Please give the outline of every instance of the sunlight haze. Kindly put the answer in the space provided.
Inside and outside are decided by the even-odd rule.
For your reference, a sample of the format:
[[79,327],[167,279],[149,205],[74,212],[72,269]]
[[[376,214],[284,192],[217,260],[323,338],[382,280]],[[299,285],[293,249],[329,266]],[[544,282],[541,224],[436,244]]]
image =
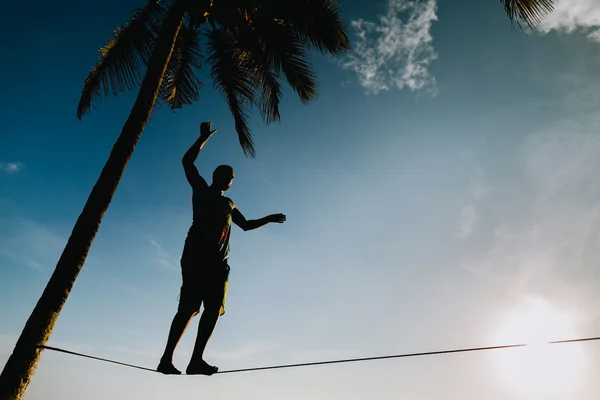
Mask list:
[[[500,1],[344,0],[340,5],[354,51],[342,57],[311,55],[319,85],[319,97],[305,106],[285,83],[280,121],[265,127],[256,109],[250,117],[257,158],[244,157],[226,101],[204,70],[200,100],[173,113],[165,106],[154,112],[127,167],[80,274],[54,328],[49,345],[154,369],[158,364],[177,305],[181,282],[180,257],[192,218],[191,193],[180,159],[197,137],[201,121],[211,121],[216,132],[201,152],[195,166],[208,181],[216,165],[230,164],[236,174],[228,195],[248,219],[285,212],[288,221],[247,232],[232,226],[228,307],[206,349],[206,359],[225,370],[295,363],[512,344],[532,343],[520,348],[205,376],[168,376],[45,350],[27,393],[27,400],[162,400],[166,399],[323,400],[599,400],[600,341],[550,345],[550,341],[600,336],[600,66],[600,6],[596,0],[559,0],[536,32],[522,32],[508,20]],[[6,56],[0,65],[2,123],[0,127],[0,365],[5,364],[62,251],[87,198],[135,101],[135,92],[104,99],[80,122],[75,115],[84,81],[116,26],[125,23],[142,0],[66,1],[55,2],[9,2],[3,6],[0,40]],[[175,352],[174,364],[185,371],[196,333],[196,317]]]

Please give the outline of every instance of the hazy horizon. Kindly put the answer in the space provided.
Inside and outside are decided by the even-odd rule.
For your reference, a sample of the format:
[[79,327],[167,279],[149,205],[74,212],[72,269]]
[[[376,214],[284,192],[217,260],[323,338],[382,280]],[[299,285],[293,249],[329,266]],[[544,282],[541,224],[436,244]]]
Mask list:
[[[49,345],[155,369],[176,307],[180,281],[179,259],[191,217],[191,193],[181,166],[181,157],[198,135],[200,121],[211,120],[217,131],[195,163],[207,180],[216,165],[231,164],[236,178],[228,194],[248,219],[283,212],[288,221],[247,233],[233,227],[228,308],[207,348],[206,359],[223,370],[290,363],[600,336],[600,277],[596,259],[600,248],[600,125],[600,9],[593,0],[560,0],[537,32],[523,33],[511,26],[499,1],[467,0],[459,6],[433,0],[380,0],[373,2],[343,1],[342,10],[355,51],[343,59],[313,55],[320,96],[305,107],[286,86],[281,109],[281,122],[265,127],[256,111],[251,120],[257,152],[255,160],[243,156],[227,106],[206,75],[199,103],[173,113],[164,107],[152,115],[105,216],[86,263],[57,322]],[[84,2],[65,0],[54,4],[6,3],[0,31],[6,58],[0,67],[3,119],[0,142],[0,364],[4,367],[25,322],[43,290],[90,191],[131,108],[135,93],[105,99],[81,122],[75,116],[84,79],[98,58],[97,51],[143,2],[107,0],[100,9]],[[600,342],[584,343],[200,377],[170,377],[48,351],[42,357],[26,399],[202,399],[342,399],[487,400],[596,400],[599,392]],[[175,354],[175,366],[185,370],[198,326],[195,318]]]

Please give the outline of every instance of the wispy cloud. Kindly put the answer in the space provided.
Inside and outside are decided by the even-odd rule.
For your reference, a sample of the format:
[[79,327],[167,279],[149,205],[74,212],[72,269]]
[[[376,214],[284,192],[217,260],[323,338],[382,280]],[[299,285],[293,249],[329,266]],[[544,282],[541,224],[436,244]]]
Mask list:
[[8,214],[0,213],[0,225],[3,229],[0,230],[0,255],[4,256],[29,267],[37,270],[41,270],[50,263],[55,263],[66,242],[67,241],[55,232],[34,220],[15,214]]
[[0,333],[0,356],[9,356],[12,352],[19,336],[16,334]]
[[94,350],[94,346],[87,344],[77,342],[63,341],[57,341],[51,338],[48,342],[48,346],[59,348],[76,352],[89,352]]
[[477,223],[479,219],[479,215],[477,209],[477,202],[485,196],[491,191],[491,186],[484,184],[484,174],[480,167],[471,173],[471,184],[468,188],[467,193],[467,199],[466,204],[461,208],[460,215],[458,233],[458,237],[464,239],[470,237],[474,231]]
[[474,227],[478,219],[478,216],[473,205],[471,204],[462,207],[461,214],[459,230],[459,237],[463,237],[463,238],[467,237],[471,235],[474,229]]
[[116,276],[107,276],[105,279],[107,280],[107,284],[121,292],[127,293],[132,296],[138,296],[142,294],[142,290],[139,288],[126,282],[122,279]]
[[[56,340],[51,338],[46,345],[53,347],[59,348],[76,352],[89,352],[94,350],[94,346],[78,342],[64,341]],[[17,341],[20,335],[16,333],[11,334],[5,333],[0,333],[0,356],[9,356],[12,352]]]
[[168,270],[177,270],[176,263],[173,259],[168,253],[159,243],[154,240],[149,241],[156,250],[157,250],[158,254],[158,263],[163,267]]
[[554,302],[587,314],[587,318],[600,318],[597,288],[600,281],[597,276],[597,254],[600,249],[600,184],[596,176],[600,166],[600,137],[596,134],[598,124],[594,122],[582,124],[571,121],[564,121],[553,128],[528,135],[519,153],[511,158],[513,164],[521,167],[514,180],[494,189],[494,195],[486,199],[487,210],[496,210],[485,215],[485,230],[482,235],[489,238],[488,245],[463,266],[477,275],[505,285],[518,297],[524,294],[550,298]]
[[270,341],[249,341],[236,349],[223,351],[224,350],[212,349],[210,350],[210,354],[213,358],[226,361],[237,361],[246,359],[264,353],[273,351],[279,348],[278,344]]
[[341,359],[358,357],[360,355],[360,351],[356,349],[327,349],[324,348],[320,349],[301,349],[292,351],[290,358],[291,362],[296,363],[320,361],[324,360]]
[[430,32],[432,23],[437,20],[437,5],[436,0],[389,0],[387,12],[379,17],[377,23],[361,19],[350,22],[357,36],[354,42],[354,50],[342,63],[342,67],[356,73],[359,81],[367,93],[374,94],[395,88],[402,89],[406,87],[413,91],[420,90],[429,90],[433,93],[437,92],[435,78],[429,74],[428,65],[438,57],[432,45],[433,39]]
[[15,173],[23,169],[24,166],[25,165],[19,162],[0,162],[0,172],[11,173]]
[[569,33],[576,31],[581,31],[586,33],[590,39],[600,42],[600,7],[597,0],[557,0],[554,6],[554,10],[545,17],[540,27],[543,32],[547,33],[554,30]]
[[160,356],[160,350],[151,350],[125,347],[121,346],[109,346],[108,348],[109,350],[129,355],[140,356],[142,357],[155,359]]

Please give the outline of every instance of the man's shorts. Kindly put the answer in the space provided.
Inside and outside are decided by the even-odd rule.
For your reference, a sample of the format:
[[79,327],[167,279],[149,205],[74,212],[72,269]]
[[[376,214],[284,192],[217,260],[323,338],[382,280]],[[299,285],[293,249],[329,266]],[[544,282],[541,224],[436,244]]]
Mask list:
[[181,259],[182,277],[182,284],[180,294],[178,311],[190,312],[194,315],[198,313],[202,304],[204,304],[204,309],[215,307],[220,307],[220,311],[219,315],[223,315],[225,311],[226,295],[228,287],[228,279],[230,268],[228,264],[224,261],[216,262],[200,255],[188,254],[184,254]]

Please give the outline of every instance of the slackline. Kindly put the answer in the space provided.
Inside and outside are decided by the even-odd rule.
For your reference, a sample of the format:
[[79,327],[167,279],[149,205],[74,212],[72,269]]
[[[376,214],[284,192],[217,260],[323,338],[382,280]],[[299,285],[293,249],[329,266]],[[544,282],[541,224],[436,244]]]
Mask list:
[[[255,367],[239,369],[219,371],[214,374],[233,373],[266,370],[301,367],[322,365],[348,363],[370,361],[399,358],[403,358],[436,355],[458,353],[482,351],[505,349],[523,347],[528,346],[528,344],[513,344],[509,345],[505,345],[457,349],[426,352],[400,354],[358,358],[332,360],[270,366]],[[49,346],[39,345],[38,348],[59,352],[100,361],[152,372],[160,373],[154,369],[112,360],[89,355]],[[600,337],[585,338],[562,340],[549,342],[546,344],[562,344],[579,342],[598,341]]]

